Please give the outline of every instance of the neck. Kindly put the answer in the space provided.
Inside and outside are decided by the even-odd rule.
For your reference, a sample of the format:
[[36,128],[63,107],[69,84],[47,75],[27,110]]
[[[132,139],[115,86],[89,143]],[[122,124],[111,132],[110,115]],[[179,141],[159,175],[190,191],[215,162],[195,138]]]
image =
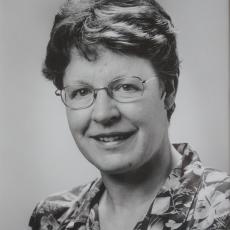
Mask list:
[[119,209],[124,207],[127,209],[133,208],[140,205],[149,204],[150,200],[152,201],[157,194],[172,169],[175,165],[178,160],[178,156],[172,148],[173,147],[169,144],[164,148],[164,152],[160,151],[156,154],[154,154],[154,157],[139,169],[131,172],[113,175],[107,174],[102,172],[102,178],[106,188],[106,191],[103,198],[105,202],[110,204],[114,209],[119,208]]

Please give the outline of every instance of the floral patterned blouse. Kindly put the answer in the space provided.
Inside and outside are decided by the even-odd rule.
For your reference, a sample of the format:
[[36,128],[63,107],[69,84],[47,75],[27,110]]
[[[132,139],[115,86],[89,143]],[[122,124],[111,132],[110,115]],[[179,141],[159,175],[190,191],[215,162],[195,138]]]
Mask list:
[[[134,230],[201,230],[230,230],[230,177],[226,174],[216,170],[203,167],[196,152],[193,151],[188,144],[175,144],[174,146],[183,156],[179,165],[172,170],[165,183],[155,198],[150,205],[149,209],[144,219],[136,224]],[[91,183],[75,188],[70,191],[55,195],[50,196],[36,206],[31,217],[29,224],[33,230],[100,230],[98,210],[98,206],[100,198],[105,188],[100,178]]]

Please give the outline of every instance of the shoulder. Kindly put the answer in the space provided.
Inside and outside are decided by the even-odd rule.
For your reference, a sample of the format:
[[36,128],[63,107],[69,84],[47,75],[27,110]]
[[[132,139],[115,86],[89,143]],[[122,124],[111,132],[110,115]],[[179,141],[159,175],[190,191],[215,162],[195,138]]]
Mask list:
[[204,170],[202,179],[198,194],[198,198],[209,198],[209,200],[214,201],[218,200],[221,201],[226,201],[230,206],[230,177],[227,173],[213,169],[209,168],[205,168]]
[[218,191],[219,190],[223,192],[223,191],[228,192],[226,191],[230,192],[229,190],[230,188],[230,175],[229,175],[225,172],[220,171],[215,169],[209,168],[204,168],[203,178],[202,183],[203,186],[207,188],[210,188],[210,186],[214,188],[214,190]]
[[30,218],[29,225],[34,230],[43,229],[42,227],[43,223],[47,224],[48,221],[53,228],[51,229],[57,229],[59,225],[60,220],[67,216],[73,206],[77,209],[77,207],[81,205],[80,204],[93,185],[99,180],[97,179],[91,182],[74,188],[68,191],[53,194],[49,196],[43,200],[38,203],[34,209],[32,214]]
[[192,213],[192,217],[195,224],[198,228],[196,229],[227,229],[230,225],[230,177],[224,172],[209,168],[205,168],[203,172],[201,183],[196,196],[193,208],[190,213]]

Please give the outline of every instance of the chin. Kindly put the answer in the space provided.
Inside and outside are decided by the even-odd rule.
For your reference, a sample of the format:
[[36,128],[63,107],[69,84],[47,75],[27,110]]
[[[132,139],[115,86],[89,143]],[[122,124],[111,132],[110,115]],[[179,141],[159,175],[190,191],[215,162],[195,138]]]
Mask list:
[[104,166],[99,167],[101,166],[98,167],[99,171],[103,174],[112,175],[116,175],[128,173],[132,171],[133,171],[133,169],[132,164],[128,164],[124,165],[125,164],[121,165],[107,165],[103,167]]
[[87,148],[81,149],[83,148],[79,147],[80,150],[83,154],[86,159],[100,171],[103,173],[110,174],[114,174],[123,173],[130,170],[135,163],[134,164],[135,159],[130,159],[130,155],[131,156],[133,157],[133,153],[121,152],[115,151],[111,152],[103,150],[98,149],[94,146],[90,148],[87,146],[89,148],[85,149]]
[[133,152],[125,155],[123,154],[115,154],[108,156],[100,158],[100,161],[97,161],[91,162],[102,174],[113,175],[123,174],[130,173],[134,172],[140,168],[141,168],[144,163],[144,159],[143,156],[139,156],[137,153]]

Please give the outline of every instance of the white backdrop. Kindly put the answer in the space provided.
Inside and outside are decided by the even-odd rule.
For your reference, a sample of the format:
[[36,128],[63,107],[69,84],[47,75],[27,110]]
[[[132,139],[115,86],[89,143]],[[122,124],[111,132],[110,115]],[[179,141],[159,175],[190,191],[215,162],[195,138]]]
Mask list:
[[[12,230],[27,229],[28,219],[36,202],[51,193],[70,188],[76,185],[86,182],[98,174],[96,170],[84,160],[76,147],[69,132],[63,105],[54,94],[54,86],[42,78],[40,71],[42,62],[44,58],[46,46],[54,15],[61,0],[41,0],[1,1],[0,3],[0,76],[1,80],[0,89],[0,202],[0,229]],[[228,171],[230,170],[229,149],[229,9],[229,0],[195,0],[191,1],[177,0],[158,0],[171,14],[178,33],[179,54],[182,61],[179,89],[177,99],[177,108],[171,123],[170,134],[172,141],[179,142],[189,142],[199,153],[205,165]]]

